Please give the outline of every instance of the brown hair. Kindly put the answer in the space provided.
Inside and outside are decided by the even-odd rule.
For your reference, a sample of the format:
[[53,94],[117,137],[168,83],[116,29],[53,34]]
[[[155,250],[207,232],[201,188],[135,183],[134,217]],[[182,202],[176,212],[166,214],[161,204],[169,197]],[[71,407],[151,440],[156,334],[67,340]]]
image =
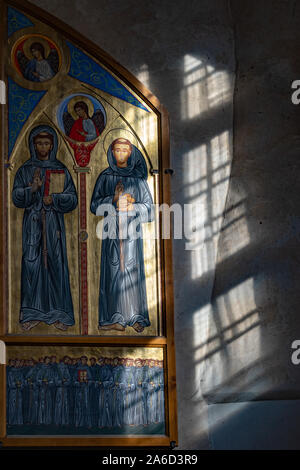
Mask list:
[[49,133],[45,132],[42,132],[38,134],[33,138],[34,145],[36,141],[39,138],[48,138],[51,142],[52,146],[54,142],[53,135]]
[[44,47],[41,43],[37,42],[34,42],[30,47],[30,51],[34,50],[34,49],[39,51],[41,54],[44,60],[45,58],[45,51]]
[[133,147],[131,143],[128,139],[122,138],[117,138],[112,142],[111,146],[112,152],[114,149],[115,145],[119,144],[128,145],[130,148],[130,150],[132,153]]
[[76,108],[80,108],[84,110],[86,112],[87,116],[89,116],[89,112],[87,104],[83,101],[80,101],[76,102],[74,106],[74,110],[76,110]]

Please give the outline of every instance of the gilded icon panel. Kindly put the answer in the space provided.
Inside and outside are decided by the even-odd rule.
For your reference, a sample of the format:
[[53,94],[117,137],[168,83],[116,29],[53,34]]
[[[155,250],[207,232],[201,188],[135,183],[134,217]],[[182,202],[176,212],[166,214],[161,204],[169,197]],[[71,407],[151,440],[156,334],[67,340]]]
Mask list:
[[8,334],[50,334],[114,336],[156,336],[161,334],[160,253],[157,237],[158,229],[154,204],[158,202],[158,117],[133,91],[102,64],[49,28],[36,21],[32,25],[16,30],[9,37],[10,63],[8,70],[8,155],[6,165],[6,174],[8,190]]

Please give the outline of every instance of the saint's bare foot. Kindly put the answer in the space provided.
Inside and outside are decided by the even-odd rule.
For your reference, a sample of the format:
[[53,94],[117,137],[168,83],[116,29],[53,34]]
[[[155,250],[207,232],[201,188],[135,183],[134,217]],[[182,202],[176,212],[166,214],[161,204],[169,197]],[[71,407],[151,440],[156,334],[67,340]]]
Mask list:
[[68,327],[68,326],[59,321],[58,321],[54,323],[54,326],[58,329],[63,331],[67,331]]
[[107,325],[99,325],[98,329],[101,330],[112,330],[123,331],[126,329],[122,325],[118,323],[113,323],[115,324]]
[[30,321],[23,323],[21,326],[23,330],[28,331],[35,327],[36,326],[41,322],[39,321]]
[[136,322],[133,326],[132,324],[132,328],[139,333],[143,332],[144,328],[140,323]]

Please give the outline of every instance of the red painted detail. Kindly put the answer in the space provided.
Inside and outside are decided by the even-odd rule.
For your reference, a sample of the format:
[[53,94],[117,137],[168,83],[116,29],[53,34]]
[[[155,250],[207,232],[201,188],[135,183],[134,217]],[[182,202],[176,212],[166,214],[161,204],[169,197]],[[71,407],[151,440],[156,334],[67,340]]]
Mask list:
[[45,177],[44,192],[44,196],[49,196],[49,192],[50,184],[51,174],[56,173],[60,174],[64,173],[64,170],[55,170],[47,169],[45,173]]
[[81,173],[80,176],[80,228],[82,229],[86,229],[87,225],[86,214],[86,175]]
[[98,140],[97,140],[92,143],[88,144],[85,142],[80,143],[78,142],[73,141],[68,138],[68,141],[71,147],[74,151],[74,153],[75,159],[79,167],[85,167],[89,164],[90,160],[91,152],[97,144]]
[[87,269],[87,242],[80,242],[80,258],[81,280],[81,309],[82,331],[83,336],[88,334],[88,292]]

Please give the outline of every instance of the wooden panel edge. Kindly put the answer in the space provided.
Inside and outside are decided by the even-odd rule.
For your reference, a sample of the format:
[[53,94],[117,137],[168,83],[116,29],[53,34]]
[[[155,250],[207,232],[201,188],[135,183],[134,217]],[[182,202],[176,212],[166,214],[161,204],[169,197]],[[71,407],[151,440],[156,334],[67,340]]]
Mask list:
[[0,364],[0,440],[2,440],[6,435],[6,367],[4,364]]
[[28,437],[24,436],[18,437],[9,436],[11,437],[5,437],[2,441],[4,447],[28,447],[65,447],[69,446],[84,447],[94,447],[98,446],[105,447],[109,446],[128,447],[153,447],[170,446],[170,440],[168,436],[164,436],[154,437],[152,436],[136,438],[138,437],[127,437],[125,438],[117,436],[113,437],[88,437],[84,436],[70,437],[52,437],[48,436],[42,437]]
[[[173,277],[172,239],[172,229],[170,239],[163,240],[165,296],[165,313],[166,329],[165,333],[167,338],[167,356],[168,384],[169,429],[170,438],[177,446],[178,440],[177,404],[176,379],[176,366],[175,347],[174,302]],[[169,116],[166,110],[162,108],[161,120],[162,144],[162,183],[163,190],[162,201],[172,204],[170,181],[171,177],[171,173],[165,173],[165,169],[170,168],[170,133]]]

